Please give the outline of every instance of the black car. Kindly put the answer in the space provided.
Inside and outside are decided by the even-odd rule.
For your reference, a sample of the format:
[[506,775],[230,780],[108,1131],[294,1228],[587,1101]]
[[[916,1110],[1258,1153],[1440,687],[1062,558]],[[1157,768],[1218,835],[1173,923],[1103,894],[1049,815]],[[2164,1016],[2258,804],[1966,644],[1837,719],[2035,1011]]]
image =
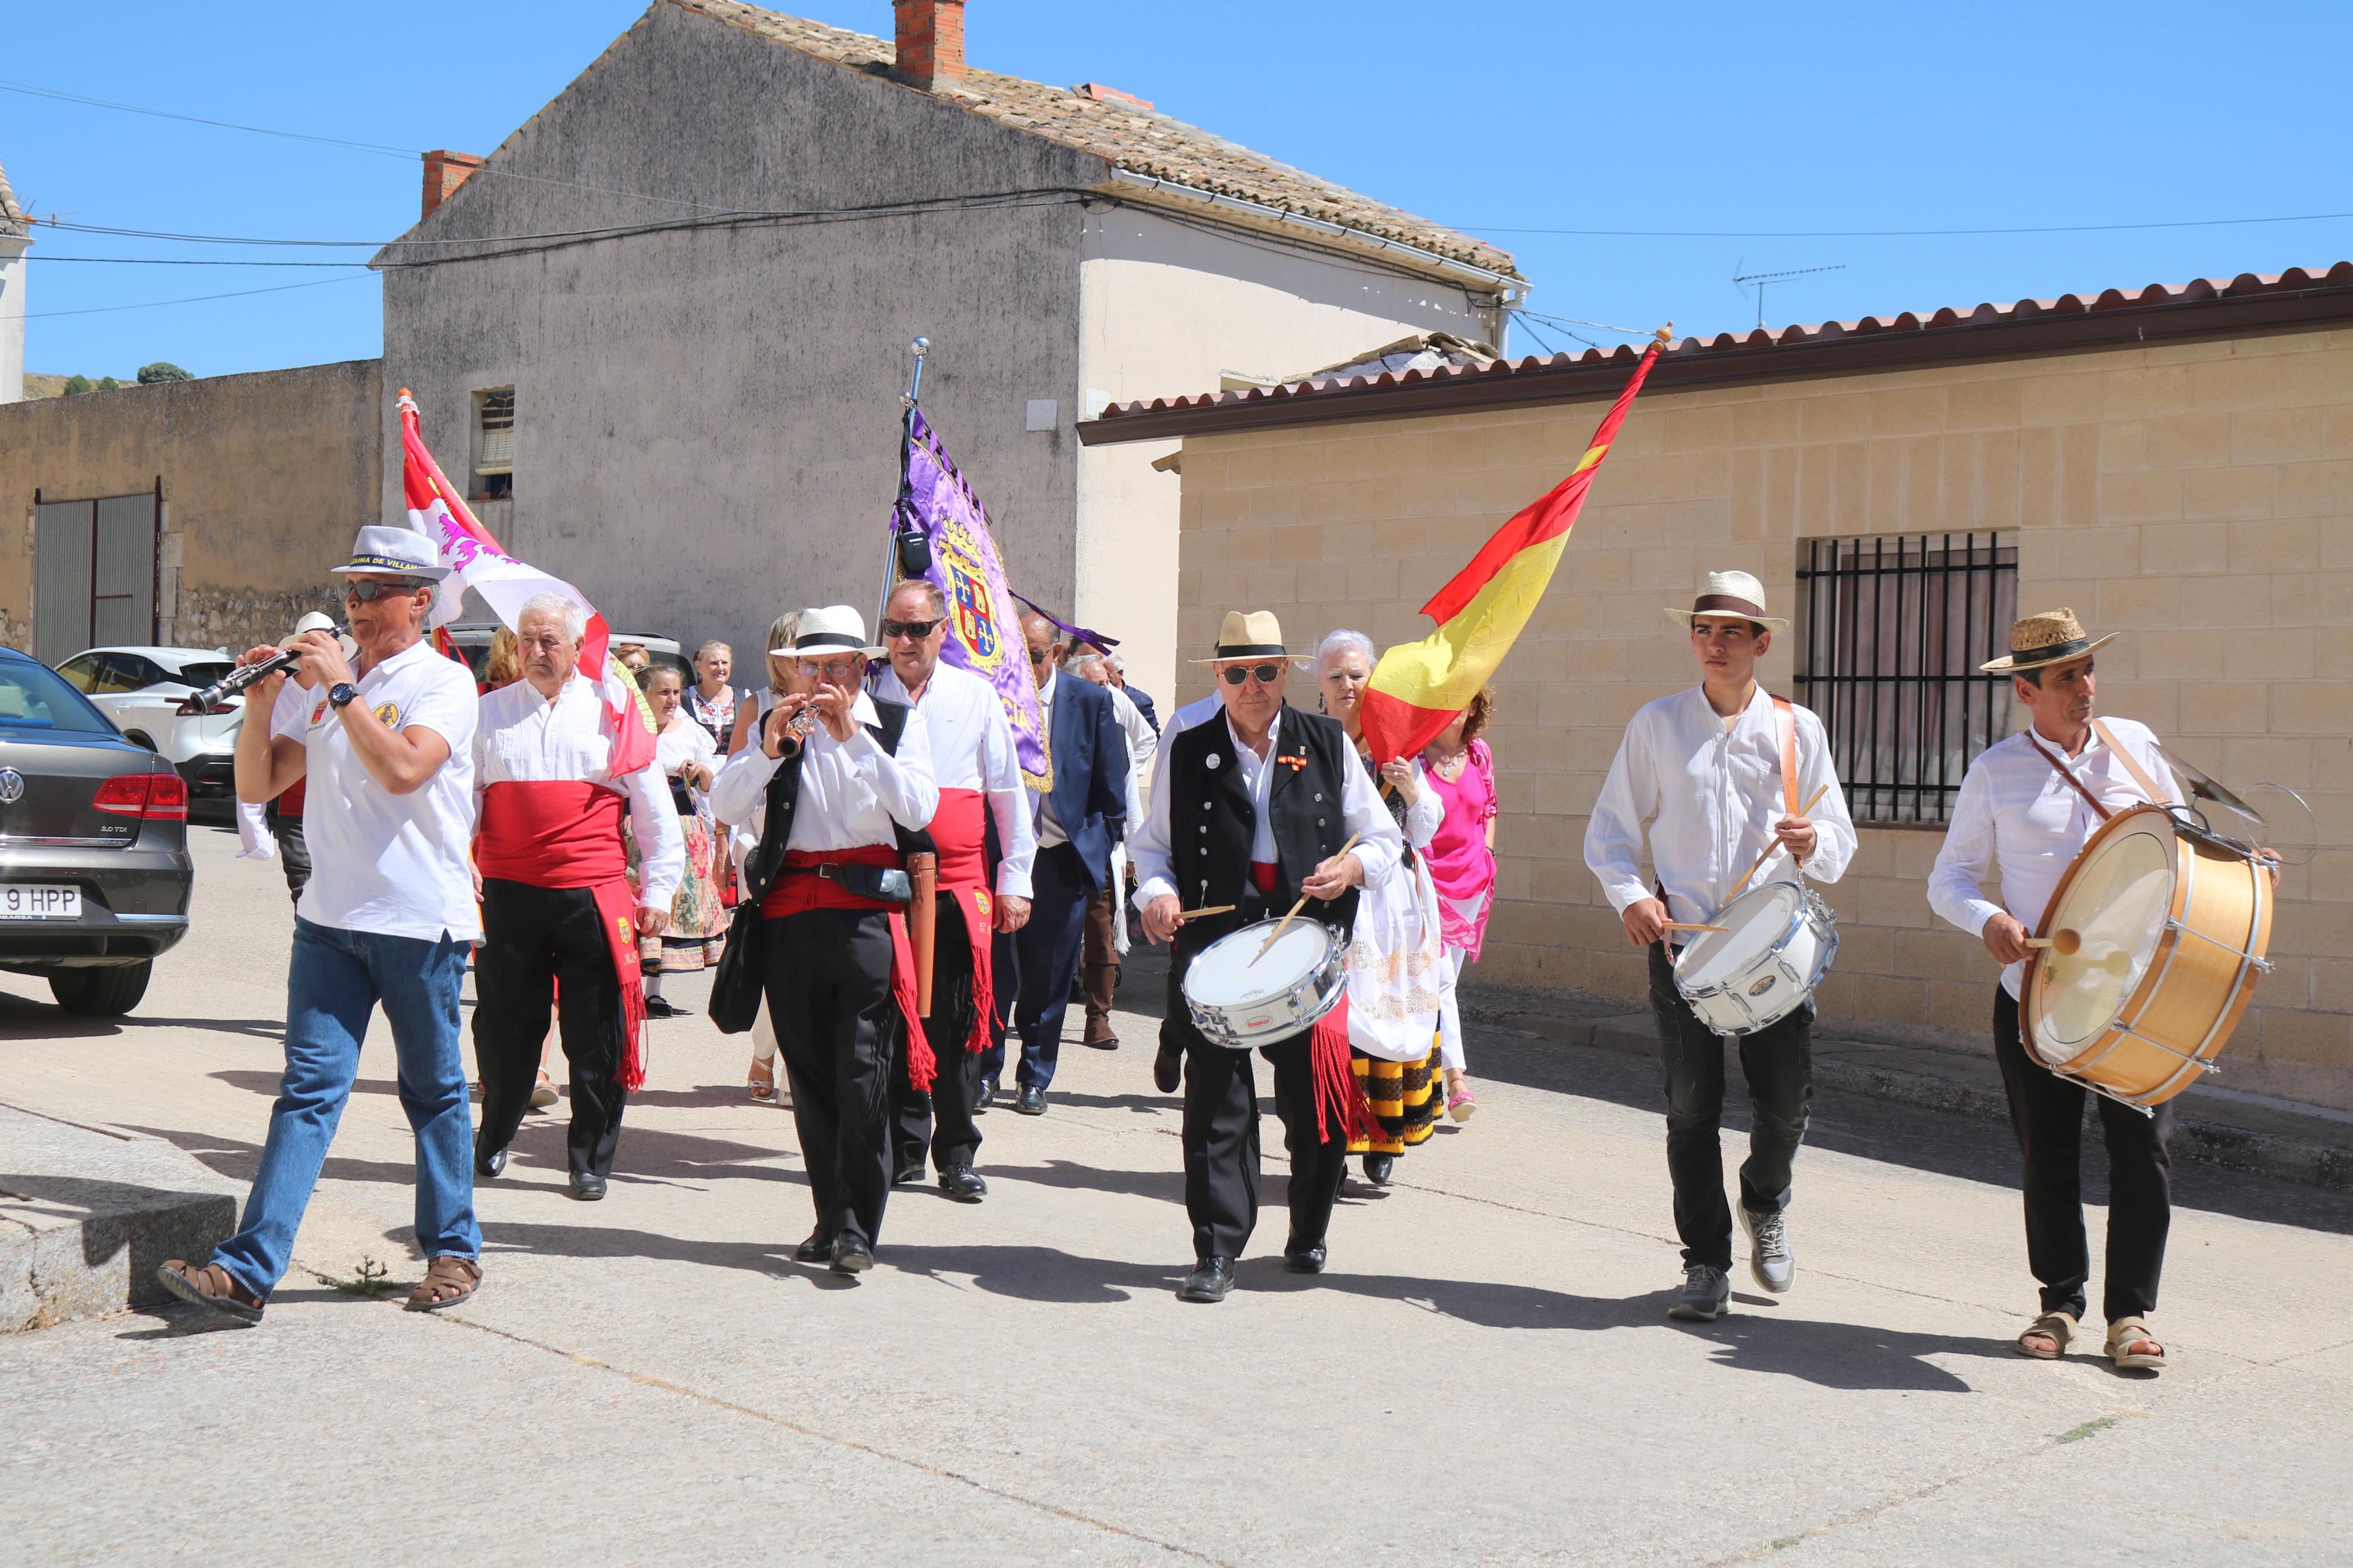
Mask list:
[[186,846],[189,784],[165,758],[124,738],[109,718],[58,674],[24,654],[0,647],[0,969],[46,977],[58,1002],[70,1011],[91,1016],[121,1015],[138,1004],[149,983],[153,959],[181,940],[187,929],[194,868]]

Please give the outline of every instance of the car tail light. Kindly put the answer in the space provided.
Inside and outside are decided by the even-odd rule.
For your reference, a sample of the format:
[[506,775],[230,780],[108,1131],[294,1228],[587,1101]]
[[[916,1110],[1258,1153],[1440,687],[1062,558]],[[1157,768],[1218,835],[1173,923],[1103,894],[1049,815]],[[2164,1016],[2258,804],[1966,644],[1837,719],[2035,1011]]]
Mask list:
[[152,773],[143,774],[117,775],[101,783],[92,800],[93,807],[101,811],[154,820],[186,820],[189,795],[185,781],[174,773]]

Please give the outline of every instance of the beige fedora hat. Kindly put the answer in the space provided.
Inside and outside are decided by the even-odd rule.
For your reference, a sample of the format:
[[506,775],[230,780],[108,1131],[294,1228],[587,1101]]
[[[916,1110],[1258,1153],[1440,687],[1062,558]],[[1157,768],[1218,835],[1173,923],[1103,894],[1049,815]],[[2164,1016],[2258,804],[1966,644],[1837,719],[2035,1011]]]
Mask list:
[[2014,674],[2084,657],[2107,642],[2117,634],[2093,638],[2085,631],[2072,608],[2063,607],[2026,616],[2014,623],[2010,637],[2010,653],[1979,666],[1983,672]]
[[1210,664],[1242,659],[1287,657],[1278,618],[1272,611],[1229,611],[1225,614],[1212,657],[1190,661],[1197,664]]
[[1759,581],[1750,574],[1736,571],[1708,573],[1703,591],[1689,610],[1667,607],[1664,612],[1672,623],[1687,630],[1695,616],[1739,616],[1773,631],[1786,630],[1790,623],[1785,618],[1767,616],[1765,593]]
[[800,611],[793,646],[768,650],[779,658],[820,658],[843,652],[855,653],[870,658],[887,657],[888,650],[867,643],[861,614],[850,605],[837,605],[807,608]]

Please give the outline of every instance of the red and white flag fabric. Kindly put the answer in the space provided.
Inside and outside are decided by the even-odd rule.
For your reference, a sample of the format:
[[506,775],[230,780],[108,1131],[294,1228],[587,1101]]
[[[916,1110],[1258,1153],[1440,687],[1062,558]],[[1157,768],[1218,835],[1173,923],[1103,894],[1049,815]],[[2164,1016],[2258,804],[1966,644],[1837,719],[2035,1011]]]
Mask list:
[[652,763],[656,739],[635,683],[609,653],[610,627],[584,594],[570,584],[506,554],[465,505],[460,490],[448,480],[421,437],[415,399],[405,387],[398,396],[404,458],[404,483],[409,525],[433,541],[449,574],[435,601],[429,623],[437,630],[459,614],[466,590],[471,590],[512,630],[523,602],[538,593],[556,593],[580,606],[588,618],[579,668],[597,682],[617,735],[610,775],[617,779]]

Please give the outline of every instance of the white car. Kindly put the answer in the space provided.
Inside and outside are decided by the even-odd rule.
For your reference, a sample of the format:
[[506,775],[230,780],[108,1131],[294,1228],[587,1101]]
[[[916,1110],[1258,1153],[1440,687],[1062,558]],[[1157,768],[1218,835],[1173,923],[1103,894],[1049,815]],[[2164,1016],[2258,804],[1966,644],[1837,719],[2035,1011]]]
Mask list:
[[224,797],[233,794],[233,755],[244,705],[242,698],[230,698],[219,712],[182,717],[178,707],[193,691],[226,676],[236,663],[227,650],[148,647],[119,647],[86,650],[58,664],[57,672],[108,716],[128,739],[165,757],[186,782],[193,796]]

